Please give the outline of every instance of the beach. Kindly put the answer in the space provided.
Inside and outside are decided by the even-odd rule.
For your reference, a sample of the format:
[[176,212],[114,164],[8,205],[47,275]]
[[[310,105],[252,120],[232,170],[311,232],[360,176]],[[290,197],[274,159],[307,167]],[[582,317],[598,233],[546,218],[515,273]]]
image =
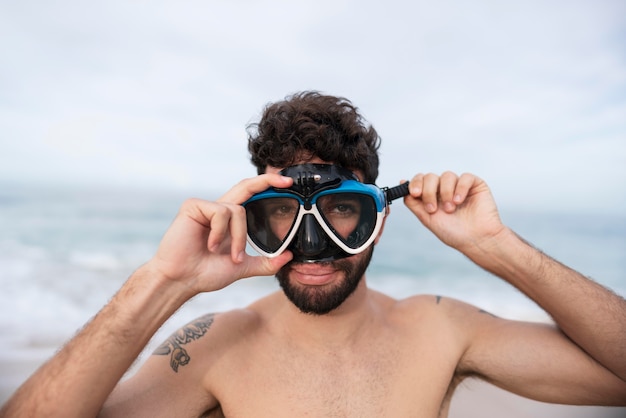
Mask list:
[[473,380],[464,384],[458,389],[452,401],[449,418],[588,418],[622,418],[626,416],[626,408],[620,407],[577,406],[548,404],[526,399],[502,390],[483,382],[477,380]]

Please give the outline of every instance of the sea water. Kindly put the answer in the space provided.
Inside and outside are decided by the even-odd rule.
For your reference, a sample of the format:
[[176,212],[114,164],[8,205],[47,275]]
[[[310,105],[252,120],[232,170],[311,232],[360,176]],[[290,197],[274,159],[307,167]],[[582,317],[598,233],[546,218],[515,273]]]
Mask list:
[[[186,196],[176,192],[47,187],[37,187],[30,185],[4,184],[0,190],[0,355],[0,403],[4,400],[34,369],[57,350],[109,300],[132,272],[154,254],[160,240]],[[549,317],[531,301],[508,284],[477,267],[461,254],[441,243],[398,201],[393,203],[382,239],[376,247],[367,278],[370,286],[397,298],[423,293],[461,299],[499,316],[515,319],[548,321]],[[502,220],[525,239],[562,262],[607,286],[620,295],[626,295],[626,215],[588,214],[570,212],[548,213],[518,211],[513,208],[500,208]],[[146,354],[173,331],[190,320],[207,312],[217,312],[247,305],[256,299],[278,289],[274,277],[244,279],[218,292],[200,295],[191,300],[164,325],[146,349]],[[217,196],[207,191],[193,196],[211,199]]]

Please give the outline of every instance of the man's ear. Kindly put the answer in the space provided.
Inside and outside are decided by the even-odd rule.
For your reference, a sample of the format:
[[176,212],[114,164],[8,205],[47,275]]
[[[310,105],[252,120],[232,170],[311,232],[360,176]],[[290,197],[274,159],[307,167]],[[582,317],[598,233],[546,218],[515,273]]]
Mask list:
[[383,219],[383,221],[380,229],[378,233],[376,239],[375,237],[374,245],[376,245],[379,241],[382,235],[385,225],[387,218],[389,215],[391,210],[390,206],[387,206],[386,210],[387,212],[386,216]]

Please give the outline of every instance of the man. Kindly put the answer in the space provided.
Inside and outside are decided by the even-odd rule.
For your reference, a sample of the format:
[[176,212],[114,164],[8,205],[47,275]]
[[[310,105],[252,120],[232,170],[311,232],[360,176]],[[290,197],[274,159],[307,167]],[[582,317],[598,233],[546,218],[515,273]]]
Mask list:
[[[404,203],[433,234],[480,266],[520,289],[553,316],[557,326],[503,320],[457,300],[425,295],[396,300],[367,287],[365,271],[381,233],[389,199],[396,197],[371,185],[378,175],[378,134],[366,125],[348,100],[306,91],[267,107],[248,144],[260,176],[241,181],[217,201],[187,200],[164,236],[155,257],[138,269],[84,329],[21,387],[3,409],[3,416],[100,416],[355,417],[445,417],[454,388],[466,377],[478,377],[522,396],[553,403],[626,405],[626,303],[623,299],[535,249],[502,224],[487,184],[471,174],[416,175],[410,182]],[[195,294],[222,289],[242,277],[276,275],[283,290],[272,294],[243,309],[205,316],[185,326],[163,343],[132,378],[117,383],[164,321]],[[246,237],[263,256],[245,254]]]

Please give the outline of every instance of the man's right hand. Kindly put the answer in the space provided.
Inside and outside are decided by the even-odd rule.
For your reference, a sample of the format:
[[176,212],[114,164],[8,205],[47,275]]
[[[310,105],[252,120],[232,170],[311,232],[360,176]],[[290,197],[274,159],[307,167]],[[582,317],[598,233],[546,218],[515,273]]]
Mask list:
[[245,277],[273,275],[293,257],[289,251],[271,259],[259,256],[251,256],[245,253],[247,229],[245,211],[241,204],[254,194],[265,190],[271,186],[285,188],[292,184],[293,179],[275,174],[263,174],[240,182],[215,202],[193,199],[187,200],[182,206],[178,214],[163,238],[155,256],[145,267],[166,280],[176,281],[186,286],[192,294],[217,290],[227,286],[237,280]]

